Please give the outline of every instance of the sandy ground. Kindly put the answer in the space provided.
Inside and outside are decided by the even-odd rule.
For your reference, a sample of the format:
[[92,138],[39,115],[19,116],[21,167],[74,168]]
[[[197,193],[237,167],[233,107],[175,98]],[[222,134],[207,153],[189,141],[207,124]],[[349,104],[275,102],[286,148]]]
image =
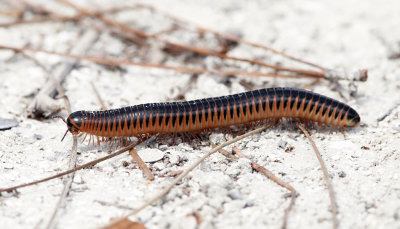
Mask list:
[[[222,31],[241,31],[245,39],[268,45],[325,66],[352,71],[364,68],[369,70],[368,82],[356,84],[358,90],[355,97],[350,96],[348,82],[342,82],[344,98],[332,90],[333,86],[328,81],[317,84],[312,90],[345,101],[359,112],[363,123],[359,127],[347,131],[346,135],[313,130],[312,134],[327,165],[336,195],[339,214],[340,228],[400,228],[400,119],[400,107],[395,107],[385,119],[378,123],[379,118],[400,102],[400,59],[389,59],[390,55],[400,51],[400,5],[397,0],[381,1],[342,0],[338,1],[218,1],[166,0],[149,2],[159,8],[207,27]],[[149,207],[131,219],[142,222],[149,228],[277,228],[281,227],[284,210],[289,204],[288,191],[251,169],[248,160],[231,161],[216,153],[205,161],[155,206]],[[19,120],[19,127],[0,132],[0,184],[2,188],[30,181],[60,172],[67,168],[72,141],[70,134],[60,143],[67,126],[60,120],[38,121],[26,118],[26,108],[46,80],[43,70],[28,59],[9,51],[0,51],[0,117]],[[147,181],[130,156],[123,155],[76,173],[72,188],[57,222],[57,228],[95,228],[106,225],[111,218],[124,215],[158,193],[172,178],[158,177],[152,182]],[[317,160],[307,139],[297,130],[271,129],[234,144],[253,160],[262,165],[293,186],[299,194],[288,222],[288,228],[326,228],[332,226],[327,189]],[[68,77],[64,85],[74,110],[96,110],[100,108],[89,82],[94,82],[108,107],[112,108],[149,102],[165,101],[175,96],[188,83],[189,75],[157,70],[128,67],[122,72],[83,61]],[[63,179],[56,179],[39,185],[20,189],[17,195],[4,193],[0,197],[0,228],[45,228],[63,188]],[[63,53],[76,41],[78,31],[73,24],[49,23],[16,26],[9,28],[0,28],[0,44],[19,46],[28,44]],[[157,176],[186,168],[210,149],[209,143],[204,142],[196,146],[186,143],[170,146],[154,143],[137,147],[144,154],[161,154],[162,160],[147,164]],[[185,95],[188,100],[223,95],[246,91],[237,78],[232,78],[230,86],[226,86],[224,79],[213,75],[200,75],[198,81]],[[103,34],[91,54],[101,54],[102,49],[117,57],[124,47],[119,40]],[[108,154],[108,146],[96,147],[79,144],[78,165]],[[248,79],[258,87],[284,86],[305,87],[311,80],[277,80],[269,78]],[[53,68],[62,58],[41,54],[31,54],[46,66]],[[262,54],[239,47],[231,51],[233,55],[254,57]],[[209,138],[216,143],[224,142],[225,138],[220,134],[214,134]],[[90,3],[95,7],[119,4],[114,2]],[[293,151],[286,153],[282,143],[295,147]],[[206,58],[206,62],[212,64],[216,58]],[[202,220],[197,227],[195,214]],[[154,20],[148,15],[141,20]]]

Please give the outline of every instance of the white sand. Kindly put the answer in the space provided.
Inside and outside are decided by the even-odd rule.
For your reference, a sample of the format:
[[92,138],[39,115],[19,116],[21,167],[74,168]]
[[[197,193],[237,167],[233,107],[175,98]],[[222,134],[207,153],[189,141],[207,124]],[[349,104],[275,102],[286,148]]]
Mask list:
[[[347,82],[342,82],[347,103],[355,108],[361,115],[362,125],[347,132],[346,136],[327,132],[311,131],[319,148],[331,176],[336,195],[339,214],[340,228],[400,228],[400,119],[400,107],[395,108],[382,122],[376,120],[400,101],[400,59],[387,59],[392,51],[400,51],[400,5],[398,1],[363,1],[359,0],[323,2],[317,1],[273,1],[193,1],[165,0],[151,2],[160,8],[197,23],[223,32],[232,30],[241,31],[246,39],[268,45],[331,68],[341,68],[351,71],[367,67],[370,77],[366,83],[357,83],[358,92],[356,97],[349,97]],[[155,206],[149,207],[132,219],[142,222],[149,228],[196,228],[195,213],[202,219],[199,228],[276,228],[281,227],[284,210],[289,204],[288,191],[251,169],[248,160],[229,161],[222,155],[214,154]],[[0,50],[0,117],[15,119],[20,122],[20,126],[0,133],[0,188],[7,187],[55,174],[67,168],[72,140],[71,134],[59,142],[67,127],[59,120],[38,121],[25,118],[25,109],[46,79],[44,71],[31,61],[19,55],[11,59],[12,52]],[[127,153],[93,167],[77,172],[66,204],[57,222],[57,228],[93,228],[104,226],[111,218],[121,216],[129,212],[125,207],[135,208],[159,192],[172,178],[159,178],[149,183]],[[272,129],[234,144],[253,160],[267,168],[293,186],[299,193],[295,206],[289,217],[288,228],[326,228],[332,226],[327,189],[317,160],[307,139],[297,131]],[[65,85],[73,110],[100,109],[89,82],[94,82],[108,107],[115,108],[147,102],[165,101],[175,96],[187,83],[190,76],[157,70],[128,67],[126,73],[119,73],[88,62],[83,62],[81,67],[72,72]],[[20,189],[18,195],[2,193],[0,200],[0,228],[45,228],[63,188],[63,179],[56,179],[39,185]],[[78,30],[73,24],[37,24],[16,26],[8,29],[0,28],[0,44],[22,46],[28,43],[49,50],[64,52],[75,42]],[[165,152],[164,159],[148,165],[158,176],[187,167],[211,148],[207,143],[195,147],[186,143],[174,146],[152,145],[139,147],[139,149],[157,148]],[[185,96],[189,99],[223,95],[245,91],[235,78],[230,88],[222,84],[222,78],[211,75],[201,75],[197,83]],[[101,55],[102,48],[118,57],[124,46],[114,38],[103,35],[91,54]],[[79,165],[106,155],[108,147],[89,147],[80,143],[78,161]],[[265,78],[250,79],[257,87],[283,86],[304,87],[310,80],[277,80]],[[342,100],[329,83],[322,82],[314,87],[314,91]],[[35,53],[36,58],[50,68],[63,58]],[[240,47],[232,51],[232,55],[253,57],[264,53],[259,51],[254,53]],[[287,153],[278,145],[282,140],[295,149]],[[214,134],[210,139],[217,143],[224,141],[222,135]],[[147,15],[140,24],[159,19]],[[125,19],[136,15],[123,14],[120,19]],[[207,63],[214,63],[216,58],[206,58]],[[96,2],[93,7],[107,6]],[[124,161],[130,163],[126,168],[122,165]]]

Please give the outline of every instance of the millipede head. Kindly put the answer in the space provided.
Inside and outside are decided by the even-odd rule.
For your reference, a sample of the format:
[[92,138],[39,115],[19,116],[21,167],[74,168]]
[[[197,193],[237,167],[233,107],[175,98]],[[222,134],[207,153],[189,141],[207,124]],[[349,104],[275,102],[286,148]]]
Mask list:
[[65,123],[66,123],[68,128],[63,137],[61,140],[62,142],[69,131],[70,132],[74,135],[78,135],[80,132],[80,127],[82,124],[82,116],[78,114],[82,112],[74,112],[68,116],[67,120],[63,119],[65,118],[61,116],[53,116],[53,118],[60,118]]
[[70,131],[72,135],[77,135],[80,133],[82,124],[83,122],[82,112],[80,111],[72,113],[71,113],[68,117],[66,121],[69,133]]

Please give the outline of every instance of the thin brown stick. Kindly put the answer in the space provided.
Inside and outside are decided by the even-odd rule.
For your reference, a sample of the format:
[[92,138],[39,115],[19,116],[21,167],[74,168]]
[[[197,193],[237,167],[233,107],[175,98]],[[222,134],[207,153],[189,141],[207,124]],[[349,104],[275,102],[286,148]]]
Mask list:
[[211,70],[199,68],[192,68],[177,66],[170,66],[166,65],[143,62],[134,62],[127,60],[120,60],[101,58],[93,56],[77,55],[56,52],[38,49],[32,48],[22,47],[24,48],[17,47],[0,45],[0,49],[5,49],[12,50],[20,52],[24,51],[33,52],[46,53],[44,54],[54,55],[81,60],[85,60],[100,64],[112,66],[119,66],[124,65],[139,66],[149,68],[156,68],[168,70],[171,70],[182,73],[201,74],[210,74],[214,73],[229,76],[237,75],[252,76],[265,76],[272,77],[291,78],[295,78],[312,77],[308,75],[294,75],[282,74],[270,73],[256,72],[234,71],[226,71],[217,69]]
[[118,150],[113,153],[106,156],[87,163],[76,167],[73,169],[68,170],[57,174],[52,176],[47,177],[42,179],[27,183],[7,188],[0,189],[0,192],[9,192],[25,187],[37,184],[56,178],[61,177],[81,169],[89,167],[97,164],[108,159],[112,158],[125,152],[133,148],[137,145],[141,143],[141,141],[137,141],[139,142],[133,143],[123,148]]
[[205,69],[193,68],[177,67],[157,64],[142,62],[134,62],[126,60],[120,60],[100,58],[95,56],[77,55],[72,54],[55,52],[32,48],[24,48],[0,45],[0,49],[5,49],[17,51],[24,51],[44,53],[47,54],[61,56],[74,59],[85,60],[97,63],[111,66],[130,65],[136,66],[156,68],[160,68],[170,70],[174,70],[180,72],[196,73],[200,73],[211,72],[203,70]]
[[[276,74],[257,72],[250,73],[243,72],[242,75],[249,76],[262,76],[299,78],[300,77],[323,78],[331,81],[336,80],[367,81],[367,70],[363,69],[359,73],[355,73],[354,77],[344,76],[336,74],[332,74],[333,71],[320,66],[290,55],[267,46],[252,42],[246,40],[198,26],[195,26],[198,31],[202,32],[206,31],[212,33],[216,36],[230,41],[239,42],[268,50],[274,53],[307,65],[318,68],[323,71],[316,71],[299,69],[282,67],[277,65],[272,65],[261,61],[250,59],[230,56],[218,51],[176,43],[166,40],[160,38],[154,34],[149,34],[145,32],[114,20],[111,18],[104,16],[105,11],[98,11],[93,12],[78,6],[66,0],[57,0],[61,3],[69,6],[78,11],[78,15],[71,19],[85,24],[84,17],[94,17],[108,25],[113,32],[140,45],[146,45],[146,39],[155,39],[162,42],[167,46],[185,51],[193,52],[201,55],[214,56],[224,59],[229,59],[238,61],[242,61],[274,69],[277,71],[284,71],[294,73],[294,75]],[[36,5],[28,4],[28,5],[39,11],[58,17],[63,17],[57,13]],[[182,71],[184,67],[179,67],[174,69],[167,66],[161,67],[157,68],[167,68],[181,72],[200,73],[208,73],[213,72],[212,70],[194,71],[190,71],[190,69],[185,69],[188,71]],[[128,7],[124,10],[135,9],[141,7],[145,7],[155,11],[155,8],[142,4],[138,4],[133,7]],[[190,24],[182,19],[175,18],[170,15],[166,15],[177,22],[185,24]],[[117,12],[123,9],[117,9],[115,10],[110,10],[110,12]],[[146,67],[156,67],[145,63]],[[128,36],[125,32],[129,32],[133,36]],[[228,73],[223,73],[221,70],[220,74],[229,75]],[[115,31],[115,28],[119,29],[119,32]]]
[[78,16],[68,17],[57,17],[41,18],[37,18],[26,20],[19,20],[7,23],[0,23],[0,27],[5,27],[5,28],[17,25],[26,24],[40,23],[47,22],[61,22],[72,21],[76,21],[81,17],[79,14]]
[[288,216],[295,203],[296,191],[291,185],[285,182],[276,176],[270,171],[262,166],[250,160],[247,156],[240,152],[240,151],[235,145],[232,150],[235,153],[240,157],[249,159],[251,163],[252,168],[262,173],[270,179],[279,185],[287,189],[291,192],[291,200],[289,206],[285,209],[283,222],[282,229],[286,229],[287,228]]
[[[114,8],[106,9],[92,12],[92,15],[87,15],[79,14],[72,16],[63,16],[55,14],[55,12],[51,11],[47,8],[44,13],[47,13],[52,15],[49,17],[44,17],[29,19],[22,19],[7,23],[0,23],[0,27],[8,27],[21,24],[41,23],[44,22],[58,22],[77,21],[81,20],[85,17],[97,15],[109,14],[135,9],[137,9],[137,7],[116,7]],[[38,9],[39,5],[30,5],[31,9],[32,8]],[[43,8],[39,8],[40,11],[43,11]]]
[[93,90],[99,103],[100,103],[101,109],[102,110],[106,110],[107,108],[104,103],[103,100],[100,95],[93,82],[90,83]]
[[112,225],[109,227],[103,228],[106,229],[146,229],[146,227],[142,223],[130,221],[129,219],[123,219],[125,220],[121,221],[117,224]]
[[312,139],[309,133],[304,127],[301,123],[297,123],[297,125],[302,131],[306,136],[312,145],[314,151],[316,155],[322,169],[325,181],[329,192],[330,202],[332,213],[333,228],[336,229],[338,228],[337,209],[336,203],[335,196],[332,184],[330,178],[329,180],[329,175],[326,167],[318,149],[315,143]]
[[[311,77],[321,78],[325,77],[325,72],[318,72],[310,70],[306,70],[290,68],[287,68],[275,65],[265,63],[261,61],[245,58],[230,56],[213,50],[197,47],[172,42],[168,40],[162,39],[156,36],[155,37],[141,30],[132,27],[114,20],[103,15],[95,15],[94,17],[111,26],[117,27],[123,31],[127,31],[141,38],[146,39],[150,39],[152,38],[164,42],[168,46],[179,49],[196,53],[201,55],[218,57],[222,59],[227,59],[246,62],[274,69],[278,71],[285,71],[299,74],[308,75]],[[67,0],[58,0],[58,2],[65,4],[76,10],[80,13],[86,15],[93,15],[93,13]]]
[[134,149],[133,149],[129,150],[129,152],[130,154],[136,162],[140,168],[144,173],[150,181],[153,181],[155,178],[153,174],[150,170],[137,153]]
[[264,126],[234,138],[214,148],[207,153],[198,160],[195,163],[185,170],[177,177],[166,187],[158,194],[130,213],[123,217],[112,220],[110,224],[109,225],[104,228],[106,228],[119,223],[121,221],[128,218],[129,217],[136,214],[148,206],[154,203],[164,197],[177,183],[195,168],[203,161],[208,157],[222,148],[249,136],[261,132],[267,128],[268,128],[268,126]]
[[[130,154],[139,166],[140,168],[148,178],[151,181],[155,179],[154,176],[150,170],[137,153],[133,148],[129,150],[129,152]],[[108,109],[107,108],[104,104],[102,99],[95,86],[93,82],[91,82],[91,85],[95,93],[98,100],[101,105],[101,109],[104,110]]]
[[133,28],[122,23],[120,23],[112,19],[100,14],[100,15],[93,14],[92,12],[73,3],[67,0],[57,0],[57,2],[61,3],[70,7],[74,9],[83,15],[90,16],[97,18],[107,24],[113,26],[120,28],[122,30],[128,31],[139,37],[143,38],[147,38],[151,36],[151,35],[144,32],[140,30]]
[[[46,228],[48,229],[55,228],[57,223],[56,218],[61,208],[65,205],[66,199],[70,190],[74,177],[74,172],[72,172],[67,178],[67,179],[64,183],[64,187],[61,195],[52,215],[48,223]],[[77,159],[77,147],[78,143],[77,138],[75,135],[73,138],[73,146],[71,150],[71,155],[69,169],[71,169],[75,168]]]
[[[136,29],[132,27],[116,21],[101,14],[93,13],[67,0],[58,0],[58,2],[66,5],[78,11],[81,15],[92,16],[98,19],[111,26],[117,27],[123,31],[127,31],[141,38],[146,39],[152,38],[163,42],[167,45],[171,47],[193,52],[199,54],[209,56],[215,56],[223,59],[227,59],[246,62],[254,64],[271,68],[280,71],[286,71],[295,73],[300,74],[309,75],[312,77],[323,78],[325,73],[308,70],[294,69],[290,68],[286,68],[275,65],[268,64],[260,61],[244,58],[235,57],[220,53],[212,50],[196,47],[180,44],[166,40],[160,39],[153,34],[149,34],[141,30]],[[262,48],[267,49],[276,53],[303,63],[306,63],[315,67],[317,66],[317,65],[306,62],[298,58],[292,57],[284,53],[265,46],[253,43],[247,42],[253,45],[255,45]],[[214,31],[208,30],[219,36],[235,41],[242,42],[246,42],[236,38],[230,36],[218,33]],[[318,66],[318,67],[323,69],[323,68]]]
[[207,56],[213,56],[218,57],[222,59],[226,59],[238,61],[246,62],[257,65],[266,67],[271,68],[278,71],[285,71],[304,75],[308,75],[311,77],[320,78],[324,78],[326,73],[309,70],[305,70],[292,68],[288,68],[270,64],[257,60],[250,59],[246,58],[231,56],[212,50],[186,45],[176,43],[166,40],[161,40],[171,47],[188,51]]
[[281,51],[279,51],[268,46],[253,42],[230,35],[218,32],[209,28],[205,28],[187,20],[177,17],[176,16],[161,10],[153,6],[145,4],[146,3],[140,3],[136,6],[147,8],[153,11],[156,11],[173,20],[179,24],[183,24],[187,29],[187,26],[191,26],[195,28],[195,30],[203,32],[209,32],[219,37],[221,37],[227,40],[232,41],[239,43],[247,44],[251,46],[261,48],[282,56],[307,65],[318,68],[324,72],[325,68],[319,65],[301,59],[287,54]]
[[[217,151],[226,157],[232,160],[236,160],[239,158],[234,155],[223,149],[221,149]],[[211,143],[212,148],[214,148],[218,146],[213,143]]]
[[20,10],[0,10],[0,15],[5,16],[16,17],[20,17],[22,13]]

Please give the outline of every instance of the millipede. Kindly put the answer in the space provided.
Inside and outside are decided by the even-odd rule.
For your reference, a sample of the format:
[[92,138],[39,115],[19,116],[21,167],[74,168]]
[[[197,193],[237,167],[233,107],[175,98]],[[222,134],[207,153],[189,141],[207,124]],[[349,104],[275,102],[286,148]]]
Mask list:
[[291,88],[268,88],[231,95],[180,102],[150,103],[103,111],[77,111],[70,114],[66,121],[68,129],[66,133],[70,132],[74,135],[80,136],[84,134],[92,136],[102,137],[103,142],[108,139],[147,136],[158,134],[185,134],[196,133],[204,131],[241,125],[278,120],[286,118],[302,122],[308,121],[339,128],[348,127],[356,127],[360,122],[360,116],[353,108],[337,100],[306,90]]

